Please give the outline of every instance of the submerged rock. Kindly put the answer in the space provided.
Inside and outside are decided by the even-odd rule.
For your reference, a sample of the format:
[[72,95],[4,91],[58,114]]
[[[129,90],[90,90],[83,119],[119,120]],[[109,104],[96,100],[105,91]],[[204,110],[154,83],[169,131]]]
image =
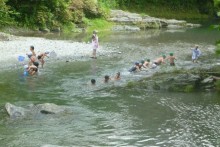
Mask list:
[[26,107],[28,108],[19,107],[9,103],[6,103],[5,108],[8,114],[11,118],[17,118],[24,117],[28,115],[43,114],[54,114],[63,113],[67,111],[67,108],[63,106],[59,106],[55,104],[51,103],[47,103],[35,105],[30,105]]
[[140,28],[136,26],[132,26],[124,25],[125,26],[121,25],[117,25],[113,27],[112,30],[115,31],[132,31],[137,32],[135,31],[140,31]]
[[11,118],[14,118],[23,117],[27,114],[28,110],[24,108],[16,106],[12,104],[8,103],[6,103],[5,106],[5,108],[8,114]]
[[66,108],[62,107],[64,106],[59,106],[55,104],[51,103],[46,103],[42,104],[39,104],[35,106],[35,109],[39,110],[37,111],[43,114],[55,114],[65,112]]

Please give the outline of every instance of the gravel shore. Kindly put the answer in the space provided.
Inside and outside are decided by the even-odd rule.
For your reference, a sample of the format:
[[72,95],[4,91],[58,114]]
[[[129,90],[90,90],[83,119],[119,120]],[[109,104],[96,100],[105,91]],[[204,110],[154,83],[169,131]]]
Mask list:
[[[87,57],[88,60],[92,53],[92,45],[89,43],[83,43],[70,41],[56,40],[50,40],[42,38],[30,37],[19,37],[13,36],[12,39],[8,40],[4,40],[0,41],[0,50],[1,54],[0,63],[0,68],[13,65],[19,63],[18,60],[18,56],[25,56],[27,62],[27,58],[26,53],[30,53],[29,49],[32,44],[35,48],[36,55],[37,54],[39,54],[43,52],[48,51],[50,52],[54,50],[57,55],[57,58],[60,59],[66,60],[70,59],[74,60],[75,59],[79,59],[79,57]],[[111,51],[106,51],[102,49],[102,47],[101,46],[98,50],[98,54],[105,54]]]

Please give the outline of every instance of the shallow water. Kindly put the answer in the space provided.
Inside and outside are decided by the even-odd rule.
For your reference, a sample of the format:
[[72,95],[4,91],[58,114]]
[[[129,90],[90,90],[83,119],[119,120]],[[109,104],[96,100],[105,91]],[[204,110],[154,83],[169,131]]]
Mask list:
[[[166,30],[152,30],[144,32],[134,33],[110,33],[99,40],[105,49],[115,50],[115,53],[107,56],[99,56],[98,60],[86,59],[79,61],[75,61],[65,62],[65,59],[47,63],[45,69],[41,69],[38,76],[30,77],[23,77],[21,68],[0,71],[0,146],[9,147],[15,146],[28,147],[38,147],[47,144],[67,146],[176,146],[218,146],[220,143],[220,104],[219,95],[214,93],[174,93],[151,91],[147,89],[134,88],[130,89],[125,86],[129,81],[137,80],[150,75],[152,71],[135,74],[130,74],[126,71],[131,66],[134,61],[144,58],[154,58],[164,53],[174,52],[178,59],[176,68],[182,68],[182,66],[191,65],[189,48],[198,43],[206,56],[213,52],[213,45],[216,40],[220,38],[220,33],[202,28],[175,32],[171,32]],[[32,118],[19,119],[15,120],[9,119],[4,111],[4,105],[7,101],[19,106],[49,102],[61,105],[69,106],[72,110],[74,114],[56,115],[49,115]],[[122,74],[122,80],[105,84],[102,77],[107,74],[112,76],[119,70]],[[98,81],[96,87],[88,85],[90,78],[94,78]],[[169,67],[165,66],[157,71],[174,70]],[[47,37],[56,39],[61,37],[54,35]],[[205,61],[201,60],[201,64],[192,66],[202,65]],[[119,55],[117,52],[123,52]],[[84,40],[83,37],[79,40]]]

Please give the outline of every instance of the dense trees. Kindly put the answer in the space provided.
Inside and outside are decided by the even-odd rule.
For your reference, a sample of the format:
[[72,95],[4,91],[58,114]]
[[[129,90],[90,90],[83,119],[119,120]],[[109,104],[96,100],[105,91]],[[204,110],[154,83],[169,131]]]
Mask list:
[[[184,15],[193,11],[197,14],[202,14],[213,15],[214,9],[214,0],[174,0],[170,1],[164,0],[0,0],[0,26],[5,25],[13,22],[18,22],[19,25],[23,26],[41,28],[53,28],[80,23],[83,23],[84,20],[88,20],[84,18],[98,18],[107,16],[108,8],[117,8],[130,10],[135,11],[148,13],[150,10],[154,14],[158,13],[164,15],[167,10],[168,15],[173,11],[179,11],[184,12]],[[219,5],[216,2],[219,0],[215,0],[215,5]],[[178,15],[174,13],[171,17]]]

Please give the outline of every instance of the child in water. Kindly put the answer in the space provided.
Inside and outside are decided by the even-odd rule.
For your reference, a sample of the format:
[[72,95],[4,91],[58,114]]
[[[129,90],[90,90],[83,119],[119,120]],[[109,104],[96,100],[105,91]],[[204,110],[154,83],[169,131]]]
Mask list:
[[167,57],[167,61],[168,59],[170,63],[170,66],[175,66],[175,62],[173,62],[177,59],[176,58],[173,54],[174,53],[170,53],[170,55],[171,56]]
[[139,62],[135,62],[135,64],[129,71],[129,72],[133,72],[140,71],[140,66]]
[[104,83],[107,83],[111,80],[109,76],[107,75],[105,75],[104,79]]
[[144,62],[143,65],[144,68],[149,68],[150,66],[150,59],[146,59],[148,60]]
[[158,65],[156,66],[163,64],[161,63],[165,63],[166,55],[162,55],[161,57],[157,58],[154,62],[154,64]]
[[120,80],[121,79],[120,74],[120,72],[116,73],[116,76],[114,78],[114,80]]
[[91,79],[91,85],[94,86],[96,85],[96,80],[95,79]]
[[196,45],[194,49],[192,49],[192,61],[193,63],[197,63],[198,62],[198,58],[201,56],[201,52],[198,47],[200,46]]
[[92,39],[93,53],[91,58],[97,59],[95,58],[97,58],[96,55],[97,50],[99,46],[99,43],[98,38],[97,31],[93,31]]
[[45,62],[44,59],[46,57],[50,58],[48,56],[49,52],[46,52],[39,54],[37,57],[40,62],[41,62],[42,67],[42,69]]
[[39,64],[38,62],[33,62],[33,65],[29,66],[28,71],[30,75],[33,75],[37,73],[38,72],[38,68]]

